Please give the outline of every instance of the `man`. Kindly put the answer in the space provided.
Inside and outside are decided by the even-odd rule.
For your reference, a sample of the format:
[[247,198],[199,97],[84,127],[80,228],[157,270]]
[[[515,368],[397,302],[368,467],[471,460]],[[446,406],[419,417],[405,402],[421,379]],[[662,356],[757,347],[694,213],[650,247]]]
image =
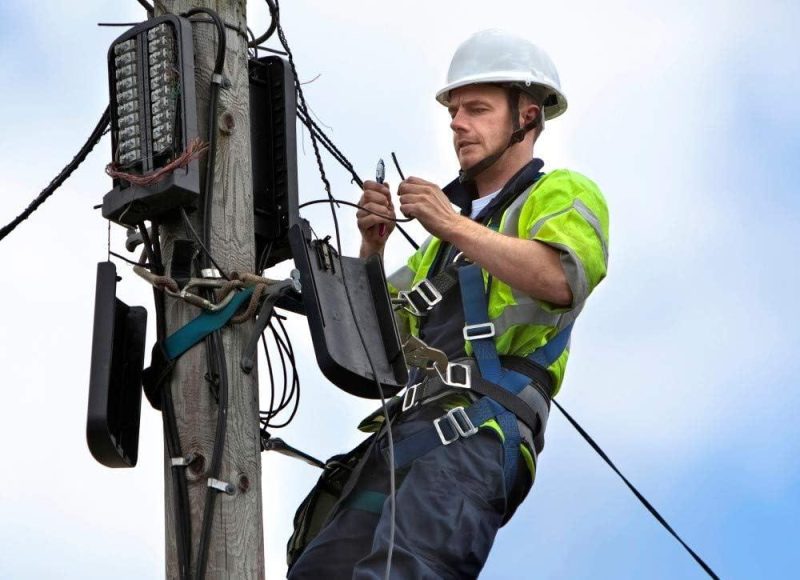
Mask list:
[[[447,84],[436,95],[449,111],[455,151],[461,168],[460,178],[443,189],[421,178],[409,177],[397,189],[400,213],[417,219],[431,235],[403,268],[388,278],[390,290],[404,301],[403,323],[419,353],[431,357],[414,374],[405,395],[391,404],[396,487],[396,517],[392,526],[389,480],[389,441],[379,412],[360,426],[379,433],[359,448],[360,461],[348,457],[352,471],[339,504],[289,572],[291,578],[384,578],[391,552],[391,578],[474,578],[479,574],[497,532],[528,493],[535,473],[537,455],[541,450],[550,400],[563,381],[570,331],[590,292],[607,274],[608,217],[604,199],[593,182],[567,169],[541,173],[543,162],[533,158],[533,147],[546,122],[566,111],[567,103],[550,57],[526,40],[492,29],[473,35],[458,48],[450,65]],[[394,228],[395,213],[389,186],[367,181],[356,218],[362,237],[361,256],[382,252]]]

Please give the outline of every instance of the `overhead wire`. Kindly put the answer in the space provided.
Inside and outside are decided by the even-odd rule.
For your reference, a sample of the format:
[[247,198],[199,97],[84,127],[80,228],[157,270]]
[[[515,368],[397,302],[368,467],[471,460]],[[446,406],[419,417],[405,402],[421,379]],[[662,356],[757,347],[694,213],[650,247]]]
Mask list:
[[[312,138],[316,137],[340,165],[351,174],[352,180],[361,188],[363,188],[363,182],[355,170],[353,165],[304,109],[298,106],[298,119],[308,128]],[[401,225],[397,225],[398,230],[412,246],[415,250],[419,249],[419,245]],[[399,222],[413,221],[414,217],[405,219],[393,220]],[[336,200],[337,203],[350,203],[340,200]],[[396,161],[395,156],[395,163],[399,172],[399,166]],[[400,171],[401,179],[405,179]]]
[[253,38],[248,44],[249,47],[256,48],[272,36],[275,32],[277,26],[279,14],[278,13],[278,5],[272,0],[266,0],[267,6],[268,4],[271,20],[270,24],[268,27],[267,31],[257,38]]
[[103,113],[89,137],[76,155],[34,200],[28,206],[24,211],[0,230],[0,240],[2,240],[33,213],[39,207],[62,185],[85,159],[99,141],[110,122],[110,104]]
[[149,18],[153,17],[154,13],[154,6],[145,0],[137,0],[140,5],[146,10]]
[[578,423],[555,399],[551,400],[568,421],[591,447],[622,480],[630,490],[645,507],[655,518],[682,546],[711,578],[718,580],[718,576],[702,558],[691,548],[686,543],[674,530],[666,520],[632,483],[625,477],[612,461],[609,457],[587,432]]
[[[385,572],[386,580],[390,578],[396,530],[396,486],[394,445],[391,420],[388,410],[385,395],[373,360],[370,354],[368,346],[358,323],[355,310],[344,270],[342,270],[342,283],[358,336],[365,353],[377,387],[384,413],[388,442],[390,493],[390,533]],[[320,175],[330,202],[330,207],[334,226],[338,256],[342,257],[340,231],[333,197],[330,184],[325,173],[316,137],[313,131],[309,131]],[[296,90],[299,98],[298,108],[302,110],[306,117],[310,119],[304,95],[295,63],[279,18],[277,24],[277,31],[281,44],[286,51],[295,81]],[[279,3],[275,0],[277,13]]]

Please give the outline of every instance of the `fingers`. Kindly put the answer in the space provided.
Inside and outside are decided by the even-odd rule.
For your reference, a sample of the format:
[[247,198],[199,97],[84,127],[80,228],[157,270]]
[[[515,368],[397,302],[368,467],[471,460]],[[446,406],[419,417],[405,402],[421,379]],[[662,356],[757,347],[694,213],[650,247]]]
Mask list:
[[390,188],[388,183],[379,184],[378,182],[368,180],[363,183],[363,188],[365,193],[369,191],[381,194],[390,202],[391,196]]
[[364,240],[377,241],[386,236],[394,227],[394,222],[392,221],[395,217],[394,207],[392,203],[390,189],[388,183],[380,184],[374,181],[365,181],[364,190],[359,203],[360,208],[356,213],[358,226]]

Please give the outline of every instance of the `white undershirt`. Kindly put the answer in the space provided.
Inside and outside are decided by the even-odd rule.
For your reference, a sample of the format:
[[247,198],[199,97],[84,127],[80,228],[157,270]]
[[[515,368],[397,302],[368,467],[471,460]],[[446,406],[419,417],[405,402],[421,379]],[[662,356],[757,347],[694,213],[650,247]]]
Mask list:
[[479,198],[473,200],[472,205],[470,217],[471,219],[475,219],[480,213],[492,200],[501,190],[497,190],[497,191]]

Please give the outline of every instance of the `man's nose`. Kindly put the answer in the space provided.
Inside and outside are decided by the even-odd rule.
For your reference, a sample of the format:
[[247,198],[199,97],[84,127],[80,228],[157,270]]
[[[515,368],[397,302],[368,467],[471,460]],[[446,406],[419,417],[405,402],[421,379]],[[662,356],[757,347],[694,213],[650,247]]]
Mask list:
[[466,130],[465,119],[465,115],[461,114],[461,110],[457,110],[453,116],[451,120],[450,127],[453,132],[457,132]]

